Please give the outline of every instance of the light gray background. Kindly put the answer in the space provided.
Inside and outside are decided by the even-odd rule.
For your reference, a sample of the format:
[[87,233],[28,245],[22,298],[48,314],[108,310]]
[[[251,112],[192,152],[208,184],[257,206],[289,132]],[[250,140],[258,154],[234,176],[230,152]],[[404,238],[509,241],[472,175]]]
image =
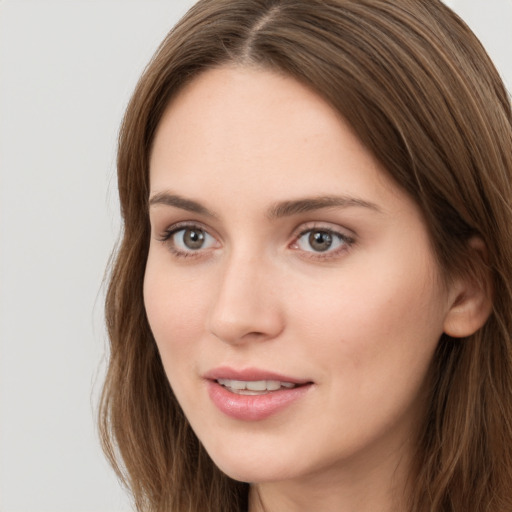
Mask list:
[[[104,269],[119,228],[115,178],[115,146],[119,122],[137,78],[163,36],[194,1],[190,0],[3,0],[0,9],[0,512],[117,512],[130,510],[130,504],[103,458],[97,440],[93,413],[101,380],[105,338],[102,316],[103,293],[101,286]],[[512,0],[454,0],[446,2],[458,11],[481,38],[505,78],[508,88],[512,89]]]

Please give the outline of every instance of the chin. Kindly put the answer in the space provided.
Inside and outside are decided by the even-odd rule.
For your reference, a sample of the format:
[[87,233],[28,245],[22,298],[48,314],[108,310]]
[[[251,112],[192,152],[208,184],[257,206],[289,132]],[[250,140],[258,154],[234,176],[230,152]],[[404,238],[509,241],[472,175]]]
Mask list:
[[293,477],[289,473],[289,466],[286,470],[286,464],[276,463],[276,458],[269,457],[270,461],[263,460],[263,458],[247,457],[241,456],[239,453],[237,458],[237,453],[231,453],[227,456],[215,455],[210,455],[215,465],[224,473],[231,478],[238,481],[250,483],[258,483],[283,480]]
[[286,480],[288,476],[279,471],[272,471],[267,469],[263,470],[259,468],[249,467],[243,467],[239,465],[225,466],[217,465],[222,472],[232,479],[240,482],[253,483],[275,482],[277,481]]

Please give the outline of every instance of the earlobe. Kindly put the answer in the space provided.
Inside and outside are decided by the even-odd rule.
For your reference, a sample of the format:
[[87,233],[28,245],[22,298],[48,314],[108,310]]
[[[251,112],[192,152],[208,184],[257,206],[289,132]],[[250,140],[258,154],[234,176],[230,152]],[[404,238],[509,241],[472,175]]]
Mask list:
[[492,297],[492,277],[487,265],[487,252],[484,242],[479,238],[475,237],[468,241],[471,253],[470,263],[475,272],[468,272],[455,280],[453,284],[453,300],[444,322],[444,332],[451,337],[460,338],[472,335],[485,324],[492,311],[493,304]]

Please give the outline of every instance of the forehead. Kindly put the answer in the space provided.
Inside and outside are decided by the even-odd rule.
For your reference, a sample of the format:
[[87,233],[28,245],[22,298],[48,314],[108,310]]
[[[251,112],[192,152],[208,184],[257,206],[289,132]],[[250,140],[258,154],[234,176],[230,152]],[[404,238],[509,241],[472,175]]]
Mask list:
[[342,117],[319,95],[292,78],[267,70],[226,66],[202,73],[183,89],[169,104],[157,129],[150,161],[150,185],[152,194],[175,188],[189,197],[214,190],[224,197],[275,201],[308,195],[329,195],[333,193],[376,196],[396,192],[374,157],[362,144]]
[[156,133],[155,150],[161,138],[169,140],[178,137],[183,140],[192,139],[211,150],[213,145],[217,147],[227,146],[231,149],[245,148],[253,151],[259,144],[262,152],[270,152],[291,139],[317,137],[330,132],[334,126],[341,128],[341,118],[320,96],[292,78],[269,70],[247,67],[225,66],[203,72],[178,93],[166,110]]

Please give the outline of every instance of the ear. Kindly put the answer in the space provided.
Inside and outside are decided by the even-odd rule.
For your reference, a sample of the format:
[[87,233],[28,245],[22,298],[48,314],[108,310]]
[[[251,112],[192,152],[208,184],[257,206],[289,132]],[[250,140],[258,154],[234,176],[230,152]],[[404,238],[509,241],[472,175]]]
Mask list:
[[487,249],[482,239],[475,237],[468,242],[469,264],[474,272],[468,271],[453,281],[451,291],[451,305],[444,322],[444,332],[451,337],[460,338],[469,336],[473,334],[484,325],[492,311],[493,303],[492,297],[493,291],[491,273],[487,265]]

